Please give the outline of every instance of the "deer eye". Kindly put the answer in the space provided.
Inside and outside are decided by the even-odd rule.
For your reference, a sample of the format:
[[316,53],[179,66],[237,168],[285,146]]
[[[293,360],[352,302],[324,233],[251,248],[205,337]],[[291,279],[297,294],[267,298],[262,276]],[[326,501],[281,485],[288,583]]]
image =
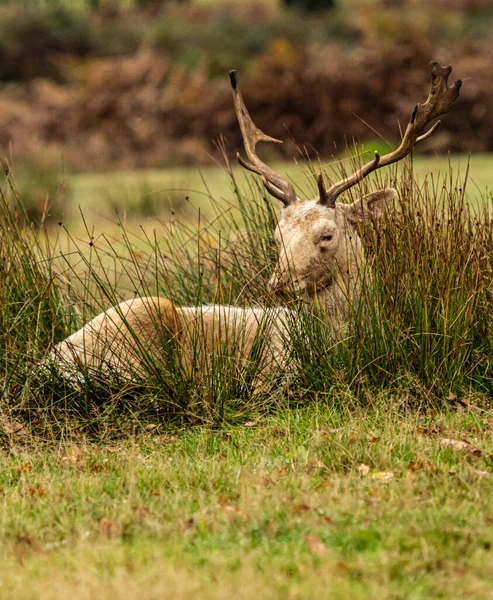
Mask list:
[[333,239],[333,235],[331,234],[326,234],[321,237],[321,241],[331,241]]

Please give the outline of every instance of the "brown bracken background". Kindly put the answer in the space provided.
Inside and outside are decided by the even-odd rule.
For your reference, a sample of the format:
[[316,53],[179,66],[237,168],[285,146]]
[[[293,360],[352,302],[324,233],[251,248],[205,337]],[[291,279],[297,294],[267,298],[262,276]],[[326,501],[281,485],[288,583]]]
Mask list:
[[311,155],[331,156],[348,143],[380,140],[378,144],[395,143],[417,99],[426,99],[429,60],[453,65],[452,81],[459,77],[466,81],[456,106],[425,150],[493,151],[493,4],[488,0],[476,0],[337,2],[331,10],[307,15],[277,6],[275,2],[170,2],[103,3],[68,2],[36,6],[13,3],[0,6],[0,153],[16,161],[64,165],[71,170],[157,167],[175,164],[207,164],[216,154],[215,142],[224,135],[231,150],[240,147],[240,136],[233,109],[228,74],[230,68],[238,69],[247,106],[261,128],[288,142],[274,150],[287,158],[304,151]]

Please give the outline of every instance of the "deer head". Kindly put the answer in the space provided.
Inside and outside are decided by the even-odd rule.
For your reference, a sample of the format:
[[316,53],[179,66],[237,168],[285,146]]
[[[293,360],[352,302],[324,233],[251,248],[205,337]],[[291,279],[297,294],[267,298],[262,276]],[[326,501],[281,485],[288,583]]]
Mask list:
[[425,104],[416,104],[400,145],[397,149],[381,157],[376,151],[372,160],[348,176],[329,187],[325,187],[321,173],[318,178],[319,197],[305,202],[297,197],[294,186],[260,160],[256,153],[256,145],[260,142],[283,143],[265,134],[255,126],[245,106],[239,89],[236,71],[230,72],[235,109],[242,135],[247,161],[238,153],[238,160],[243,167],[261,176],[263,184],[270,194],[282,202],[283,206],[280,219],[275,231],[275,238],[279,248],[279,261],[270,280],[271,291],[280,292],[289,289],[306,292],[313,297],[322,297],[326,304],[338,306],[354,293],[364,259],[362,244],[357,231],[357,224],[369,220],[378,220],[397,197],[397,191],[391,188],[383,189],[367,195],[349,204],[336,201],[338,197],[378,169],[401,160],[409,154],[415,145],[428,138],[438,127],[441,121],[436,121],[430,129],[424,130],[433,120],[449,111],[458,96],[462,82],[458,80],[449,88],[448,83],[451,67],[443,67],[431,61],[431,89]]

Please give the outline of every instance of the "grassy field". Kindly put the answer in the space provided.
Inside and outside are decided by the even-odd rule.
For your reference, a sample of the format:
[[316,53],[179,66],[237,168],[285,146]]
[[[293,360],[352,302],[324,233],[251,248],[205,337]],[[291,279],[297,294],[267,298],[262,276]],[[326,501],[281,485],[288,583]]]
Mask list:
[[[472,407],[420,414],[403,412],[396,397],[375,398],[375,406],[364,410],[351,404],[351,398],[341,398],[341,408],[331,410],[316,401],[306,410],[287,411],[243,426],[215,430],[200,428],[169,432],[164,429],[100,447],[82,442],[62,442],[55,446],[18,446],[0,458],[0,522],[2,562],[0,569],[0,595],[6,599],[76,599],[237,598],[478,598],[493,598],[493,477],[493,415]],[[468,440],[462,450],[450,440]]]
[[[441,161],[442,180],[429,159],[395,175],[402,200],[382,226],[360,231],[373,264],[374,284],[363,290],[362,310],[355,313],[346,337],[334,344],[325,322],[292,303],[292,309],[305,325],[289,356],[299,375],[286,389],[274,377],[265,395],[252,393],[252,371],[232,372],[228,359],[211,361],[206,376],[182,371],[173,363],[151,362],[133,383],[87,372],[80,387],[38,368],[54,344],[122,295],[161,293],[184,305],[226,299],[240,305],[270,303],[266,284],[276,255],[272,239],[273,203],[264,202],[255,185],[234,190],[231,180],[219,170],[78,176],[70,179],[70,245],[56,236],[57,224],[39,231],[23,221],[21,204],[0,203],[0,437],[3,451],[0,460],[0,597],[8,599],[73,599],[238,598],[493,598],[493,405],[493,318],[491,288],[493,249],[490,202],[481,212],[470,212],[478,197],[489,198],[489,157],[472,157],[467,197],[462,192],[466,158]],[[163,206],[146,204],[148,195],[166,199],[172,187],[183,212],[188,201],[218,221],[206,231],[196,229],[192,208],[172,228],[164,222],[156,237],[132,239],[126,226],[153,228]],[[97,237],[99,231],[112,231],[108,197],[121,214],[118,236]],[[294,166],[287,169],[298,184],[312,180]],[[86,217],[82,228],[77,221],[77,203]],[[459,161],[463,177],[455,178]]]
[[[50,172],[49,202],[53,204],[54,221],[61,219],[78,233],[88,225],[100,231],[114,230],[116,214],[127,223],[160,229],[159,222],[167,223],[178,218],[196,222],[199,208],[202,216],[211,217],[232,203],[233,197],[230,178],[225,170],[219,167],[206,167],[202,168],[177,168],[165,170],[84,174],[63,177],[57,172]],[[419,157],[415,159],[415,178],[422,185],[428,177],[428,183],[435,185],[438,177],[445,176],[448,182],[451,173],[457,185],[461,185],[468,171],[467,197],[471,205],[477,205],[482,198],[491,198],[493,163],[492,155],[467,155],[432,157]],[[315,179],[308,165],[290,163],[274,164],[276,171],[284,173],[296,184],[301,198],[312,198],[315,194]],[[39,181],[28,181],[32,175],[21,173],[19,188],[32,190]],[[338,178],[341,163],[323,165],[331,177]],[[42,172],[39,176],[41,190],[46,187]],[[239,168],[233,167],[239,179],[243,179]],[[86,225],[80,220],[80,211],[84,213]],[[63,182],[62,193],[58,192],[60,182]],[[399,177],[398,171],[391,176]],[[43,205],[38,197],[38,204]]]

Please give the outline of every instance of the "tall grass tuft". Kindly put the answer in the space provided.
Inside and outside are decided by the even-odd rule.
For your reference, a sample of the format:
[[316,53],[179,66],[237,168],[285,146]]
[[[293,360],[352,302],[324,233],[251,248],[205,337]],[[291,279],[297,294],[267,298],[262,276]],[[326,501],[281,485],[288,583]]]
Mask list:
[[365,403],[380,390],[394,390],[411,402],[432,404],[444,400],[451,393],[491,400],[493,392],[493,230],[486,202],[477,207],[467,202],[464,183],[452,177],[430,178],[418,186],[409,167],[396,178],[401,200],[382,222],[361,229],[369,265],[362,277],[362,297],[351,306],[348,323],[336,336],[322,309],[294,297],[289,300],[291,326],[287,374],[275,373],[258,385],[265,340],[262,326],[250,357],[240,365],[236,359],[239,339],[208,355],[198,334],[190,357],[187,363],[163,333],[163,351],[156,354],[128,328],[128,339],[141,363],[130,378],[106,371],[81,369],[75,378],[65,378],[45,360],[54,345],[97,314],[124,299],[139,296],[167,296],[180,305],[220,304],[271,307],[279,301],[270,296],[267,283],[277,255],[272,235],[277,217],[274,205],[251,178],[245,188],[232,177],[232,198],[229,204],[216,205],[216,214],[206,222],[198,211],[195,221],[170,223],[162,240],[143,232],[132,233],[121,224],[119,239],[95,238],[87,230],[87,239],[73,238],[68,231],[56,236],[30,225],[18,197],[14,207],[1,195],[0,216],[0,384],[3,413],[28,420],[36,429],[55,435],[66,429],[115,434],[143,424],[240,421],[283,403],[308,403],[315,398],[332,404],[349,394]]

